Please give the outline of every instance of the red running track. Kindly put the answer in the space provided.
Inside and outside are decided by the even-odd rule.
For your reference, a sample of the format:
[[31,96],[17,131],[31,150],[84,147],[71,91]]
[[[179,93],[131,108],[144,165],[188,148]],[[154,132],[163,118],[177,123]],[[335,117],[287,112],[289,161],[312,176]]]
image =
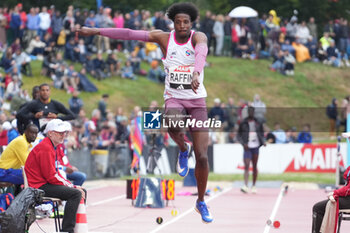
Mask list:
[[[88,193],[87,214],[89,232],[102,232],[125,233],[138,232],[195,233],[204,233],[208,232],[223,233],[231,232],[246,233],[264,233],[266,222],[270,216],[280,191],[278,188],[259,188],[257,194],[242,194],[238,188],[233,188],[232,184],[228,183],[221,184],[222,192],[212,190],[213,195],[206,198],[212,214],[214,218],[214,222],[210,224],[203,224],[198,213],[194,211],[196,196],[176,196],[174,201],[169,203],[169,206],[161,209],[139,208],[132,207],[130,200],[125,199],[126,182],[102,181],[103,185],[96,182],[87,184]],[[281,224],[280,228],[271,228],[269,232],[274,233],[311,233],[312,207],[315,202],[325,199],[326,195],[325,190],[313,189],[299,189],[290,187],[288,193],[283,197],[275,217]],[[38,220],[31,227],[29,233],[38,233],[43,232],[39,226],[46,232],[55,232],[53,219]],[[195,187],[182,187],[182,183],[176,183],[176,193],[185,191],[196,192]],[[350,232],[350,222],[343,222],[340,232]],[[162,217],[164,222],[160,225],[156,223],[156,217]],[[175,217],[170,214],[174,208],[179,212]],[[211,186],[215,188],[217,184]]]

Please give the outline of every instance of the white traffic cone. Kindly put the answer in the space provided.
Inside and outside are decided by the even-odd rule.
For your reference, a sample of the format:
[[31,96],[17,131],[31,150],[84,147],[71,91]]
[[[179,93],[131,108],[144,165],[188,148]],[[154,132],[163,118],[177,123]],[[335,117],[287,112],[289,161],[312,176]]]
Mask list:
[[78,209],[76,217],[76,224],[74,230],[75,233],[86,233],[88,232],[88,228],[86,212],[86,208],[83,197],[81,200]]

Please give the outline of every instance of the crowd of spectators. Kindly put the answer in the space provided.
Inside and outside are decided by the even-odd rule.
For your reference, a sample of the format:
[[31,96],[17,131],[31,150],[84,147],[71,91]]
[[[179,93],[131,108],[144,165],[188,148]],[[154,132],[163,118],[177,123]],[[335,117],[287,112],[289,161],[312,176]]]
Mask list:
[[299,25],[297,16],[295,14],[289,21],[285,19],[279,23],[275,15],[270,13],[264,24],[261,20],[261,28],[267,32],[267,45],[272,45],[262,51],[264,55],[271,56],[275,59],[270,68],[271,70],[280,72],[287,75],[293,75],[294,66],[296,62],[312,61],[315,62],[323,62],[323,64],[331,65],[337,67],[349,67],[350,65],[348,58],[350,54],[349,39],[349,28],[347,19],[342,18],[333,20],[331,20],[324,26],[322,35],[318,35],[317,26],[313,17],[310,17],[308,22],[302,20]]
[[[133,29],[143,29],[148,30],[160,28],[166,31],[170,31],[169,21],[163,13],[158,12],[152,17],[149,11],[142,11],[142,15],[138,10],[125,14],[115,11],[112,17],[112,10],[107,7],[100,7],[97,12],[86,9],[82,10],[69,6],[66,12],[62,13],[53,6],[49,8],[30,7],[29,12],[24,12],[21,2],[10,9],[6,7],[0,8],[0,50],[3,54],[1,59],[0,66],[10,80],[14,74],[32,76],[30,60],[42,60],[42,70],[41,74],[51,78],[54,87],[65,90],[71,94],[76,90],[88,91],[96,88],[86,77],[87,73],[99,80],[118,75],[133,80],[137,79],[137,75],[145,76],[156,82],[164,82],[164,73],[159,71],[158,65],[153,65],[149,72],[141,69],[141,62],[145,61],[151,64],[158,64],[163,55],[156,43],[143,43],[135,41],[121,41],[99,36],[81,37],[75,32],[83,26],[92,27],[125,27]],[[126,58],[125,62],[118,58],[118,52],[124,51]],[[81,70],[73,70],[76,62],[83,65]],[[107,58],[104,58],[104,53],[107,53]]]
[[[115,40],[100,36],[93,36],[86,38],[82,38],[75,32],[83,26],[92,27],[112,27],[148,30],[159,29],[165,31],[173,30],[173,24],[162,11],[156,12],[152,15],[150,11],[136,9],[131,12],[123,14],[108,7],[101,6],[97,11],[86,9],[75,9],[72,5],[68,7],[66,12],[61,12],[52,5],[49,9],[45,6],[41,7],[31,7],[28,12],[24,11],[21,2],[12,8],[0,7],[0,48],[3,52],[0,65],[9,77],[17,73],[21,81],[21,73],[30,76],[31,72],[30,61],[34,59],[43,60],[43,74],[51,77],[57,88],[63,88],[69,92],[85,88],[78,82],[88,74],[100,80],[115,75],[134,80],[140,75],[147,76],[151,81],[164,82],[164,74],[158,70],[155,64],[160,61],[163,55],[158,45],[150,42],[127,41]],[[294,75],[294,65],[298,62],[310,61],[321,62],[338,67],[350,65],[348,58],[350,54],[349,39],[349,28],[347,20],[343,18],[331,20],[324,26],[322,36],[318,32],[314,17],[310,17],[308,22],[302,20],[298,22],[297,14],[289,18],[278,18],[276,11],[272,10],[267,14],[262,14],[260,18],[250,18],[234,19],[220,14],[216,15],[208,10],[202,19],[198,18],[193,25],[193,29],[204,32],[208,38],[209,53],[218,56],[230,56],[250,59],[267,58],[272,58],[271,70],[280,72],[287,75]],[[71,70],[66,62],[80,62],[86,70],[81,72]],[[142,61],[152,64],[152,68],[148,72],[139,68]],[[116,51],[123,51],[126,55],[126,62],[118,58]],[[63,60],[57,57],[57,53],[63,53]],[[101,54],[105,52],[109,53],[106,60]]]
[[[109,96],[105,93],[99,102],[97,107],[93,110],[91,119],[87,118],[83,107],[79,110],[78,118],[73,123],[73,130],[68,138],[69,144],[68,149],[77,149],[85,147],[92,149],[106,149],[118,146],[129,146],[130,142],[130,135],[133,123],[133,119],[141,114],[141,108],[136,105],[132,112],[128,115],[120,106],[114,114],[108,107],[107,104]],[[208,112],[208,117],[217,119],[222,122],[222,128],[210,131],[210,144],[223,143],[239,143],[236,137],[239,123],[248,116],[248,106],[255,107],[255,118],[264,124],[266,141],[269,143],[312,143],[312,136],[310,126],[307,122],[299,132],[296,127],[292,127],[284,131],[277,122],[274,129],[270,130],[266,123],[265,115],[267,110],[265,103],[261,100],[259,95],[255,95],[253,101],[246,101],[241,99],[237,105],[232,97],[228,98],[227,103],[221,102],[220,98],[216,98],[213,105]],[[156,138],[155,143],[160,146],[176,145],[166,132],[158,132]],[[144,143],[148,144],[152,143],[151,135],[144,131]],[[156,101],[152,101],[149,106],[150,111],[160,108]],[[190,137],[189,133],[186,137]]]
[[[142,109],[136,105],[131,113],[127,113],[122,107],[118,107],[115,112],[108,107],[109,95],[104,93],[89,118],[84,109],[84,104],[75,91],[72,96],[68,101],[69,108],[76,116],[75,120],[69,120],[72,126],[72,130],[67,137],[65,143],[65,147],[67,151],[87,149],[104,149],[106,150],[121,147],[128,147],[132,145],[130,135],[135,123],[134,122],[135,117],[142,115]],[[223,102],[218,98],[215,99],[211,109],[209,107],[208,117],[218,119],[222,122],[222,129],[210,130],[210,144],[225,143],[239,143],[237,140],[237,131],[240,122],[247,117],[247,110],[249,105],[255,107],[255,118],[259,121],[264,123],[265,136],[267,143],[312,143],[312,137],[309,124],[305,124],[299,133],[295,127],[290,128],[284,131],[277,122],[274,128],[271,131],[265,123],[266,106],[259,95],[255,95],[253,101],[246,101],[241,99],[237,105],[232,97],[228,98],[227,104]],[[5,146],[16,137],[20,135],[17,124],[16,112],[8,116],[4,113],[0,113],[0,147]],[[158,132],[154,141],[156,145],[161,147],[175,144],[166,132]],[[153,138],[147,131],[143,131],[145,145],[149,145],[153,143]],[[156,101],[152,101],[149,106],[150,111],[161,107]],[[189,133],[186,137],[190,137]]]
[[202,31],[208,36],[208,44],[211,53],[217,56],[232,56],[237,58],[256,59],[262,59],[271,58],[273,61],[270,67],[270,71],[278,71],[285,75],[294,75],[294,65],[298,62],[312,61],[313,62],[320,62],[337,67],[349,67],[350,65],[348,58],[350,54],[349,37],[349,27],[347,19],[343,18],[329,20],[329,21],[323,28],[323,32],[318,33],[316,22],[314,17],[310,17],[307,23],[305,20],[298,21],[297,14],[293,14],[290,18],[279,18],[275,10],[271,10],[268,14],[264,14],[259,18],[252,18],[232,19],[227,16],[213,14],[208,10],[203,20],[198,19],[194,29]]

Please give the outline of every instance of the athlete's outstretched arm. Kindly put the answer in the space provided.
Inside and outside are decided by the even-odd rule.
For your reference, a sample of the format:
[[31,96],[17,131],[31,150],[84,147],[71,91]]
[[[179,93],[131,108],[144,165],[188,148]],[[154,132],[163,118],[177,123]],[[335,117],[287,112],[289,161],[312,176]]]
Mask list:
[[99,35],[108,37],[113,39],[128,40],[137,40],[147,42],[154,42],[158,43],[161,42],[161,38],[167,38],[163,36],[168,34],[160,30],[147,31],[141,30],[133,30],[125,28],[94,28],[82,27],[82,28],[78,30],[78,33],[83,36],[88,36]]
[[195,62],[193,75],[192,84],[191,82],[192,89],[196,94],[197,92],[196,91],[198,88],[200,84],[198,77],[199,77],[200,73],[202,73],[206,62],[206,58],[208,51],[207,42],[207,38],[205,34],[201,32],[196,32],[194,36],[193,40],[195,47]]

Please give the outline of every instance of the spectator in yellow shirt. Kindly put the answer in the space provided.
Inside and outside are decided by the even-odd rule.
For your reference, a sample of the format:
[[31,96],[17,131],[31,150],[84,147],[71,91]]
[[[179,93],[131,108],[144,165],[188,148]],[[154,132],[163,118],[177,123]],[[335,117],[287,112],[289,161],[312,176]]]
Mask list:
[[0,158],[0,182],[9,182],[17,185],[19,184],[23,184],[23,177],[22,172],[20,168],[24,165],[27,159],[29,153],[32,147],[31,143],[35,141],[38,133],[38,127],[34,124],[28,124],[24,132],[24,134],[11,141],[2,154]]

